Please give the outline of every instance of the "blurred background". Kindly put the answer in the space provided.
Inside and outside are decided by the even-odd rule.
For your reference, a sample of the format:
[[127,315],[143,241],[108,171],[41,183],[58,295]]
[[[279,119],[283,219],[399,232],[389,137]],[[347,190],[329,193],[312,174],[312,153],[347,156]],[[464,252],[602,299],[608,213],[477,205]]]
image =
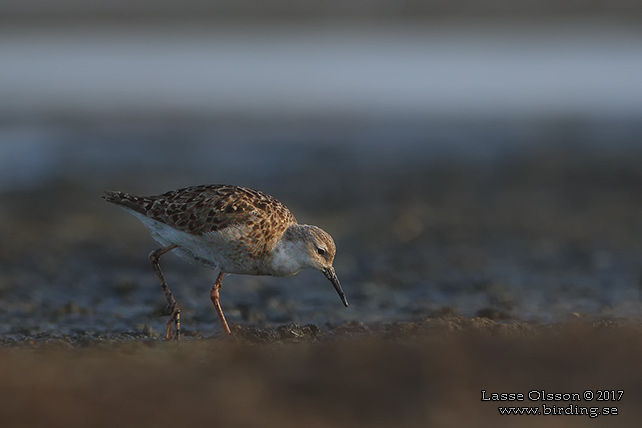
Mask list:
[[[271,193],[291,208],[300,222],[320,225],[334,236],[339,249],[335,265],[351,305],[345,310],[324,276],[307,271],[289,279],[229,277],[222,292],[222,304],[231,324],[270,325],[293,322],[332,326],[348,321],[381,323],[449,313],[509,320],[557,321],[575,317],[640,317],[642,245],[642,3],[624,0],[582,3],[567,1],[523,2],[487,1],[325,2],[273,1],[80,1],[0,1],[0,334],[10,337],[64,333],[138,331],[154,335],[163,329],[164,319],[156,316],[165,299],[148,264],[147,254],[157,247],[138,220],[99,199],[103,188],[148,195],[200,183],[228,183],[253,187]],[[183,311],[186,334],[213,335],[220,328],[207,294],[215,274],[170,257],[164,259],[164,269]]]

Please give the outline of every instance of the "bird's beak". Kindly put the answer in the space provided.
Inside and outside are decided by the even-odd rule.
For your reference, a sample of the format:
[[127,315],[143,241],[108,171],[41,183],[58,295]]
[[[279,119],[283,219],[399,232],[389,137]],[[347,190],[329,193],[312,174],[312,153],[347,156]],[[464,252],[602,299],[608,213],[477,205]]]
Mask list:
[[326,277],[333,285],[340,297],[345,307],[348,307],[348,303],[344,293],[342,289],[338,278],[333,267],[328,267],[330,268],[323,269],[323,272]]

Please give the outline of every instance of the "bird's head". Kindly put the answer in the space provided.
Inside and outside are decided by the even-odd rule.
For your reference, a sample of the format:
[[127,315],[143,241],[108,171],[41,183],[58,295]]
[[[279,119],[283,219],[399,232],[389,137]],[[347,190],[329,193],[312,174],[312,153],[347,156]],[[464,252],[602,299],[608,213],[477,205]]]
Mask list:
[[336,249],[335,243],[330,235],[317,226],[295,224],[288,228],[275,248],[275,253],[273,257],[273,264],[277,271],[281,271],[283,275],[293,274],[303,269],[313,269],[320,270],[333,285],[346,308],[348,303],[333,266]]

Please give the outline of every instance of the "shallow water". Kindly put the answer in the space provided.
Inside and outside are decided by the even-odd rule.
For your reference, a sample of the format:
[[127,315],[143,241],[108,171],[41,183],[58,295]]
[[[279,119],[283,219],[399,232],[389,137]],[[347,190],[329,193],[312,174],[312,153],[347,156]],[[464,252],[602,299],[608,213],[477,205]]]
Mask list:
[[123,117],[163,113],[178,116],[261,116],[266,118],[330,116],[335,118],[380,116],[407,117],[443,116],[450,117],[561,116],[630,117],[642,114],[642,33],[636,25],[604,20],[597,21],[520,23],[444,21],[382,23],[328,22],[282,25],[226,25],[217,21],[200,25],[172,24],[101,25],[97,24],[13,26],[5,25],[0,30],[0,94],[0,113],[9,117],[58,115],[63,117],[112,115]]

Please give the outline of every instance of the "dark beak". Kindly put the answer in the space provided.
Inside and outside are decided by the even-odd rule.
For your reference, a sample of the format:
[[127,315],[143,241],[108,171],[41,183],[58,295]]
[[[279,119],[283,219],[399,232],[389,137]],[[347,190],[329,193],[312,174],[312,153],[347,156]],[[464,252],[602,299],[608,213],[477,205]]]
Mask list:
[[342,289],[338,278],[333,267],[328,267],[330,268],[323,269],[323,272],[328,279],[333,285],[340,297],[345,307],[348,307],[348,303],[344,293]]

